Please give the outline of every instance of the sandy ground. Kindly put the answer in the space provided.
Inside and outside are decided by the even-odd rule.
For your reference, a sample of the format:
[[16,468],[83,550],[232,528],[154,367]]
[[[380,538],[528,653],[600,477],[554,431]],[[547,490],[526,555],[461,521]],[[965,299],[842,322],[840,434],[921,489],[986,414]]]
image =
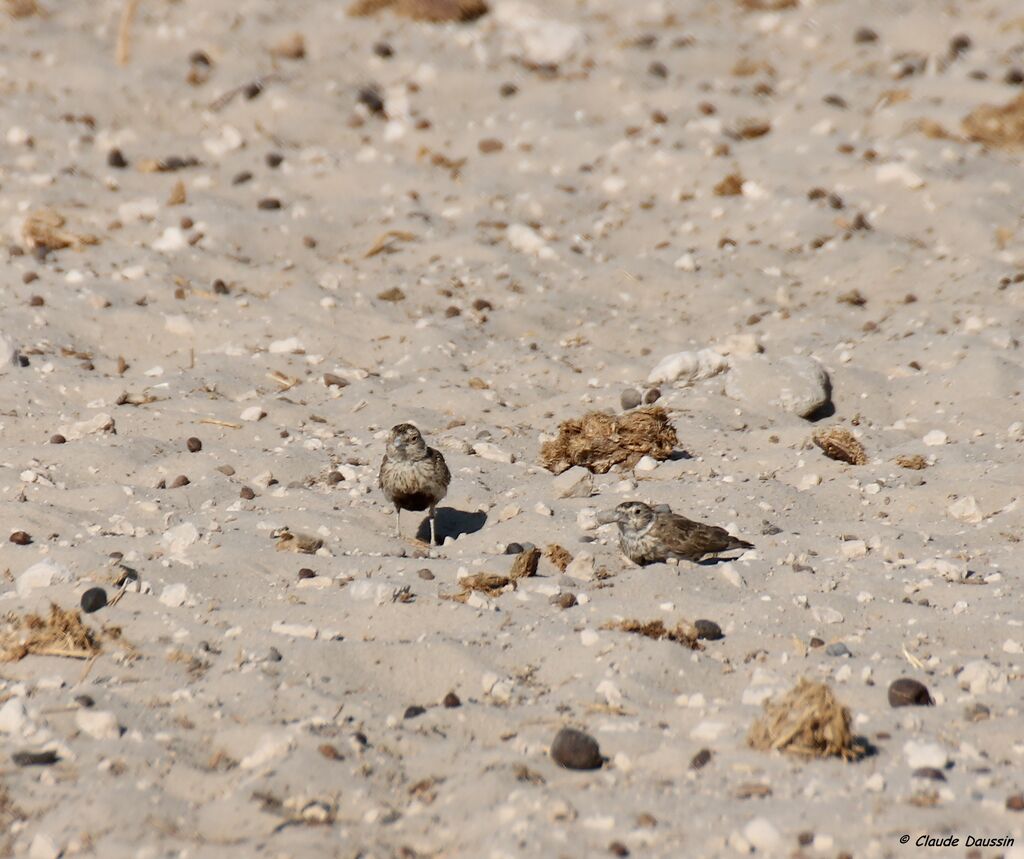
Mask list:
[[[45,14],[0,20],[0,222],[4,227],[0,497],[5,527],[32,540],[0,545],[0,608],[11,631],[25,613],[75,607],[90,586],[124,596],[84,620],[103,640],[96,660],[38,655],[0,664],[0,854],[33,857],[465,857],[716,856],[899,857],[928,854],[918,836],[960,838],[940,855],[1021,857],[1024,825],[1021,729],[1024,360],[1018,344],[1024,313],[1021,152],[966,141],[960,120],[981,104],[1006,104],[1020,92],[1013,69],[1024,64],[1024,24],[1012,2],[817,2],[765,12],[734,1],[506,3],[473,23],[428,25],[392,14],[350,19],[339,1],[144,0],[133,26],[130,64],[113,62],[120,3],[41,2]],[[672,460],[593,476],[593,496],[560,498],[537,453],[562,421],[593,408],[619,411],[622,389],[641,385],[664,355],[707,347],[727,356],[731,369],[704,381],[659,385],[680,441]],[[757,545],[728,564],[630,566],[609,527],[590,528],[592,512],[635,497],[728,527]],[[874,755],[851,763],[753,751],[745,738],[763,703],[805,677],[830,683]],[[446,456],[454,477],[438,523],[445,542],[428,553],[410,540],[423,518],[407,512],[401,541],[375,480],[388,427],[411,419]],[[509,572],[508,543],[561,544],[579,562],[565,576],[548,559],[513,591],[455,602],[460,575]],[[772,405],[780,358],[815,357],[831,376],[832,402],[809,421]],[[699,650],[604,628],[621,619],[718,622],[726,635]],[[547,749],[565,724],[590,732],[608,760],[594,772],[558,768]],[[825,458],[810,435],[835,424],[855,431],[868,453],[859,467]],[[42,208],[61,213],[69,248],[32,249],[24,221]],[[890,708],[886,688],[900,676],[925,682],[935,707]],[[276,551],[280,528],[323,540],[315,555]],[[54,750],[55,764],[17,766],[14,752]],[[303,59],[270,50],[296,32],[305,37]],[[1016,838],[1016,847],[967,847],[966,837]],[[761,375],[737,393],[737,374],[756,363]],[[923,470],[895,463],[919,454]]]

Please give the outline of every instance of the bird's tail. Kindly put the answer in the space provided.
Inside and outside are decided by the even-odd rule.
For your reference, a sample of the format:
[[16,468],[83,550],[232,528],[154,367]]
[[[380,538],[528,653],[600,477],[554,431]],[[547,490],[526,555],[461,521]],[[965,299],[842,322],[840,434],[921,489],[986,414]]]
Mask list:
[[755,548],[753,544],[744,540],[732,536],[728,549],[750,549]]

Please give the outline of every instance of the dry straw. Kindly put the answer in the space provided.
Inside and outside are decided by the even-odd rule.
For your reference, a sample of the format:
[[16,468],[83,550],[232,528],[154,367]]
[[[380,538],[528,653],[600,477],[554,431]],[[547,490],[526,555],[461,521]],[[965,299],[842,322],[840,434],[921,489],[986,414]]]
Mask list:
[[747,738],[749,746],[762,751],[776,750],[803,757],[840,757],[846,760],[856,759],[863,754],[863,749],[855,743],[850,727],[851,719],[849,710],[840,704],[830,686],[802,678],[795,687],[781,697],[765,702],[763,715],[752,725]]
[[566,420],[560,424],[558,438],[541,445],[541,464],[553,473],[558,474],[573,466],[583,466],[595,473],[607,473],[614,465],[623,464],[629,469],[645,454],[657,460],[665,460],[672,454],[678,442],[677,434],[669,419],[666,411],[659,405],[634,410],[620,416],[611,415],[596,411],[588,413],[581,418]]

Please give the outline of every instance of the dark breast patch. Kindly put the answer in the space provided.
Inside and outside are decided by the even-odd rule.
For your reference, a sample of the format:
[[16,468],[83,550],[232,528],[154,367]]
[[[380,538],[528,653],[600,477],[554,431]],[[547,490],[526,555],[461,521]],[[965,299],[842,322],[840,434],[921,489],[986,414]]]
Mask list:
[[413,492],[411,493],[397,493],[392,497],[392,501],[402,509],[409,511],[423,511],[427,509],[434,500],[432,494],[421,492]]

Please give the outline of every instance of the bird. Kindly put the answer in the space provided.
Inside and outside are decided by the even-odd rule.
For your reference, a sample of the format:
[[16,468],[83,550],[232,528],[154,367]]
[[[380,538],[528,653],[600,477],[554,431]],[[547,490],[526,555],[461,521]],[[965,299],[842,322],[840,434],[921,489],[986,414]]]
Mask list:
[[707,555],[735,549],[753,549],[753,544],[732,536],[723,528],[693,521],[681,515],[673,513],[667,505],[652,506],[638,501],[620,503],[614,510],[603,512],[598,518],[603,524],[618,523],[621,550],[630,560],[641,566],[652,563],[663,562],[671,558],[696,562]]
[[451,478],[450,472],[442,454],[437,450],[428,446],[419,429],[410,423],[399,423],[391,429],[379,474],[379,485],[388,501],[394,504],[396,512],[396,537],[401,537],[401,510],[418,511],[429,510],[430,539],[432,546],[436,541],[435,513],[437,504],[445,497]]

